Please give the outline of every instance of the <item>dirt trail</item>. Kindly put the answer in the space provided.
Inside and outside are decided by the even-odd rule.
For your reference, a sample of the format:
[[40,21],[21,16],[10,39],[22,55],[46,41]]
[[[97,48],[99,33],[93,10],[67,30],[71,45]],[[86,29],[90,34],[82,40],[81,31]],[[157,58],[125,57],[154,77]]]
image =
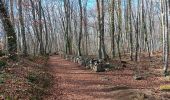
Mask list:
[[[47,98],[44,99],[49,100],[57,100],[55,99],[62,100],[126,100],[132,100],[132,98],[135,98],[136,92],[139,89],[129,89],[130,85],[137,84],[136,86],[135,87],[141,88],[143,83],[139,84],[139,86],[137,83],[141,81],[133,81],[132,83],[129,81],[133,80],[132,76],[132,72],[127,70],[125,71],[108,72],[105,72],[97,73],[90,70],[87,70],[79,65],[72,62],[67,61],[57,56],[51,56],[49,60],[49,66],[52,68],[53,72],[55,78],[56,76],[56,83],[52,92],[53,95]],[[125,74],[126,78],[120,74],[121,73]],[[149,92],[147,88],[147,94],[150,94],[150,90]],[[125,80],[122,85],[123,78]],[[118,76],[114,76],[114,74],[116,75]],[[115,82],[113,81],[118,80]],[[119,86],[119,87],[116,86],[120,85]],[[145,91],[145,89],[142,90]]]

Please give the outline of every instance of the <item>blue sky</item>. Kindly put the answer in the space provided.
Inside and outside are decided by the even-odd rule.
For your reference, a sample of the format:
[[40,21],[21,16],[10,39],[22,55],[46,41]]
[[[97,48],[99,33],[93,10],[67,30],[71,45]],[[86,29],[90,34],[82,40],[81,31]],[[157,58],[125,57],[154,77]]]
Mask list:
[[[96,0],[88,0],[87,8],[91,8],[95,6],[96,6]],[[132,3],[136,5],[137,5],[137,0],[132,0]],[[125,3],[123,2],[127,0],[122,0],[122,5]],[[154,0],[156,1],[158,0]]]
[[95,6],[95,0],[88,0],[88,2],[87,7],[90,8],[91,8]]

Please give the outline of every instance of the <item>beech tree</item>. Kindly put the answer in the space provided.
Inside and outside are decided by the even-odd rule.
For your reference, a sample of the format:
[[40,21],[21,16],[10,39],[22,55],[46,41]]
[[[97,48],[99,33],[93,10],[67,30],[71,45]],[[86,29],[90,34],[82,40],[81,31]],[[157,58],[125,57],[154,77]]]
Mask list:
[[[163,59],[164,65],[163,69],[166,74],[168,67],[168,54],[169,50],[168,29],[168,20],[169,16],[170,0],[127,0],[96,0],[96,2],[90,2],[90,0],[52,0],[50,3],[45,0],[1,0],[1,7],[0,9],[1,21],[5,31],[8,42],[8,46],[7,47],[10,53],[18,51],[25,55],[33,54],[34,55],[42,55],[55,52],[63,52],[66,54],[70,54],[82,56],[82,55],[97,56],[105,59],[109,57],[116,58],[123,60],[125,55],[130,55],[129,58],[134,61],[139,62],[142,55],[144,55],[147,53],[148,58],[152,58],[152,54],[157,51],[163,51]],[[15,43],[11,43],[11,41]]]
[[107,59],[108,57],[108,56],[105,49],[104,36],[104,29],[105,31],[104,26],[104,13],[105,15],[104,10],[104,0],[96,0],[97,7],[97,11],[98,17],[97,16],[98,21],[98,25],[99,37],[99,58],[102,58]]
[[5,2],[2,0],[0,0],[0,18],[2,22],[4,29],[4,30],[6,34],[8,43],[6,44],[8,44],[7,48],[8,46],[8,51],[11,57],[16,55],[17,51],[17,42],[16,33],[14,29],[14,27],[10,19],[8,11],[6,8],[8,7],[5,6]]
[[65,16],[65,23],[63,19],[63,23],[65,31],[65,36],[64,34],[65,38],[65,53],[68,54],[72,54],[72,36],[71,21],[71,13],[70,9],[71,11],[70,7],[71,9],[70,4],[70,0],[64,0],[64,4]]
[[111,0],[111,29],[112,43],[111,41],[112,45],[112,55],[114,58],[116,53],[115,50],[115,0]]
[[127,32],[130,38],[129,37],[130,41],[130,57],[132,61],[133,59],[133,31],[132,27],[133,29],[132,24],[132,0],[128,0],[127,3],[128,1],[127,6],[127,11],[128,9],[127,14],[127,23],[126,21],[127,25]]
[[84,16],[83,17],[84,29],[85,43],[85,47],[86,45],[85,49],[86,47],[85,54],[88,55],[89,49],[89,41],[88,43],[89,39],[88,24],[88,19],[87,10],[87,6],[88,0],[84,0],[83,10],[83,14]]
[[79,4],[80,12],[80,27],[79,36],[78,49],[78,55],[81,56],[82,55],[81,51],[81,47],[82,37],[82,31],[83,17],[83,13],[82,4],[81,0],[79,0]]
[[169,51],[169,42],[168,27],[168,17],[169,13],[168,0],[160,0],[161,14],[162,27],[163,41],[163,59],[164,67],[163,68],[165,76],[167,74],[168,66]]
[[27,50],[26,38],[25,33],[25,27],[23,15],[23,11],[22,8],[23,10],[22,6],[22,2],[23,4],[22,0],[18,0],[19,10],[19,17],[21,29],[22,38],[23,48],[23,52],[24,56],[27,56],[28,55]]

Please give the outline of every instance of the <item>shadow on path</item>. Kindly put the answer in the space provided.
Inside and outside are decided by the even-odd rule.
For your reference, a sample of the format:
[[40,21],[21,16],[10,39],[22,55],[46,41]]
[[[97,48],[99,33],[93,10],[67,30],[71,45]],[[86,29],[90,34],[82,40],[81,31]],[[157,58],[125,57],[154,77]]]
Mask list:
[[[136,97],[135,96],[137,92],[136,89],[129,88],[131,87],[125,84],[122,84],[122,79],[127,77],[127,84],[128,82],[128,78],[132,79],[132,72],[126,73],[127,72],[123,72],[124,73],[123,75],[121,74],[122,72],[117,73],[109,73],[105,72],[99,73],[93,72],[82,67],[77,64],[65,60],[57,56],[51,56],[49,60],[49,65],[53,71],[54,77],[58,77],[57,78],[58,85],[54,85],[54,90],[61,90],[60,97],[61,95],[60,100],[132,100],[132,97]],[[53,97],[46,98],[49,100],[56,100],[55,95],[55,91],[52,96]],[[116,80],[120,80],[120,82],[113,82]]]

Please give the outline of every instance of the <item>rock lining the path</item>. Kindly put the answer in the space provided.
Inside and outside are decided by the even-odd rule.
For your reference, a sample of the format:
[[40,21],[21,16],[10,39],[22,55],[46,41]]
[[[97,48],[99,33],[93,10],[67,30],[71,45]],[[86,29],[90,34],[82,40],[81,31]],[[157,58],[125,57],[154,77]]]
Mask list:
[[96,72],[100,72],[109,71],[111,67],[112,68],[114,66],[107,62],[103,62],[105,61],[102,59],[93,58],[82,56],[67,55],[60,54],[59,53],[60,57],[61,57],[69,61],[71,61],[80,65],[86,68],[86,69],[90,69]]
[[[133,79],[133,74],[132,70],[127,69],[123,70],[112,70],[111,72],[101,73],[96,73],[92,71],[84,70],[83,66],[76,66],[79,65],[65,60],[58,56],[50,58],[50,64],[52,67],[54,72],[54,76],[57,76],[61,78],[58,81],[60,85],[59,86],[62,91],[62,93],[61,97],[63,97],[63,99],[58,99],[61,100],[73,100],[77,99],[82,100],[129,100],[141,100],[139,99],[148,100],[162,100],[154,98],[154,96],[157,96],[157,92],[155,95],[155,90],[150,90],[155,88],[152,87],[158,87],[153,85],[155,84],[159,85],[159,83],[155,80],[158,78],[155,78],[143,80],[138,81]],[[91,63],[95,61],[93,58],[93,61],[91,59]],[[56,96],[56,92],[55,91],[54,96]],[[56,85],[55,89],[59,87],[57,86]],[[86,62],[86,60],[88,59],[84,58]]]

